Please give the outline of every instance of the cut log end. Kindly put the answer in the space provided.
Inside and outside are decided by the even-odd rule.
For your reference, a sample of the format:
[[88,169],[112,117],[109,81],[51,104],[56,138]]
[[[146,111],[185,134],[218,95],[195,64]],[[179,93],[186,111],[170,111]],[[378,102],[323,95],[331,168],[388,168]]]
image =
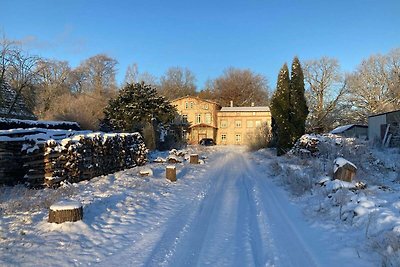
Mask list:
[[174,166],[167,166],[166,169],[166,178],[172,182],[175,182],[177,180],[176,175],[176,167]]
[[190,157],[190,163],[193,164],[199,164],[199,158],[198,154],[191,154]]
[[81,204],[77,202],[73,201],[61,201],[51,206],[49,210],[49,217],[48,222],[53,223],[75,222],[83,219],[83,209]]

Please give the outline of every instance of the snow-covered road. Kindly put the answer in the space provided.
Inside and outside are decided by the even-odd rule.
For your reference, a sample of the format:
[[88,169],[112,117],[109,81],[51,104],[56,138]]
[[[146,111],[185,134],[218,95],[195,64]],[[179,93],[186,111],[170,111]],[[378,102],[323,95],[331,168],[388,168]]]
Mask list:
[[324,242],[321,235],[308,226],[298,208],[291,204],[286,193],[267,178],[268,172],[266,166],[262,167],[250,158],[248,153],[241,151],[229,151],[229,153],[219,153],[209,170],[196,178],[204,181],[203,187],[195,189],[196,197],[187,199],[183,198],[180,208],[169,212],[166,221],[156,228],[146,234],[130,247],[110,258],[102,264],[106,265],[115,262],[117,258],[122,259],[129,265],[138,266],[294,266],[353,266],[356,261],[338,257],[336,252],[329,251],[329,242]]
[[[128,170],[53,190],[27,190],[22,187],[4,188],[1,192],[5,201],[0,205],[4,216],[0,218],[0,266],[79,266],[83,265],[108,266],[301,266],[374,266],[365,255],[360,255],[354,247],[343,244],[342,235],[332,228],[321,226],[320,221],[315,224],[302,213],[302,207],[296,204],[286,191],[275,183],[270,170],[276,158],[269,153],[261,154],[248,153],[236,147],[230,148],[215,147],[203,149],[193,148],[188,153],[195,152],[207,157],[206,164],[192,165],[187,162],[177,164],[177,182],[173,183],[165,180],[165,164],[151,163],[143,167]],[[84,204],[84,220],[76,223],[52,224],[47,222],[48,211],[44,206],[59,199],[60,195],[80,201]],[[142,177],[138,174],[141,169],[151,169],[152,176]]]

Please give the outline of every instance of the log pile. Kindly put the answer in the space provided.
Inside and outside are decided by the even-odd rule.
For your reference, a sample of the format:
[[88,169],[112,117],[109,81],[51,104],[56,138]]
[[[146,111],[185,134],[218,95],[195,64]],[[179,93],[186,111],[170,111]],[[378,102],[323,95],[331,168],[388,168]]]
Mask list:
[[114,134],[93,133],[89,134],[78,135],[60,140],[50,140],[40,143],[31,143],[30,146],[24,146],[24,158],[25,162],[24,167],[26,171],[25,180],[35,187],[44,184],[49,187],[57,186],[61,181],[76,182],[90,179],[97,176],[111,173],[131,167],[143,165],[147,159],[147,150],[140,134],[136,133],[130,134]]
[[20,167],[22,166],[21,149],[23,145],[23,141],[0,141],[0,184],[9,184],[9,185],[17,183],[18,181],[17,177],[22,177],[24,174],[24,170]]

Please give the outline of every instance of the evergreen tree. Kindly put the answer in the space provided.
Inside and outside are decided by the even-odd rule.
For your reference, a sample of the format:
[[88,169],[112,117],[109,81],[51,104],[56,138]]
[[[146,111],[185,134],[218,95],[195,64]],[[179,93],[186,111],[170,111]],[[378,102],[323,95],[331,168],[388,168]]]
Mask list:
[[271,113],[274,120],[274,127],[273,132],[277,135],[275,136],[277,143],[277,152],[278,156],[285,154],[287,150],[291,149],[292,144],[291,135],[292,130],[292,126],[290,120],[291,109],[290,104],[290,85],[289,72],[286,62],[281,69],[278,76],[277,87],[271,101]]
[[305,123],[307,116],[309,112],[306,101],[305,96],[305,91],[303,70],[302,70],[299,59],[296,56],[293,60],[292,67],[290,85],[290,105],[291,109],[290,116],[290,121],[292,125],[293,131],[291,134],[291,138],[292,144],[305,133]]
[[104,110],[104,119],[102,122],[102,128],[107,130],[131,132],[136,131],[143,132],[144,127],[149,124],[154,124],[154,122],[166,124],[174,119],[177,110],[163,97],[158,95],[157,90],[149,85],[142,83],[137,83],[135,84],[127,84],[119,93],[116,99],[110,100],[109,104]]

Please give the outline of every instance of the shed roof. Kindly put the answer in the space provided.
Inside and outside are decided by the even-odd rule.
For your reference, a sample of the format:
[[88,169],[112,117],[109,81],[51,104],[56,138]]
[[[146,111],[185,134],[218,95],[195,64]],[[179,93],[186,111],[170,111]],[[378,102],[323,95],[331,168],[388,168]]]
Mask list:
[[372,117],[384,115],[388,115],[387,114],[399,112],[400,114],[400,110],[393,110],[395,111],[391,111],[377,114],[371,115],[370,114],[369,118]]
[[342,133],[348,130],[349,130],[354,127],[368,128],[368,126],[364,125],[350,124],[348,125],[346,125],[340,126],[336,128],[329,133],[333,134],[337,134]]
[[[36,116],[27,108],[23,99],[21,96],[18,97],[16,103],[13,105],[14,100],[17,96],[17,92],[6,82],[0,82],[0,92],[1,96],[0,101],[0,116],[4,117],[22,119],[36,119]],[[14,107],[10,112],[10,109],[12,106]]]

